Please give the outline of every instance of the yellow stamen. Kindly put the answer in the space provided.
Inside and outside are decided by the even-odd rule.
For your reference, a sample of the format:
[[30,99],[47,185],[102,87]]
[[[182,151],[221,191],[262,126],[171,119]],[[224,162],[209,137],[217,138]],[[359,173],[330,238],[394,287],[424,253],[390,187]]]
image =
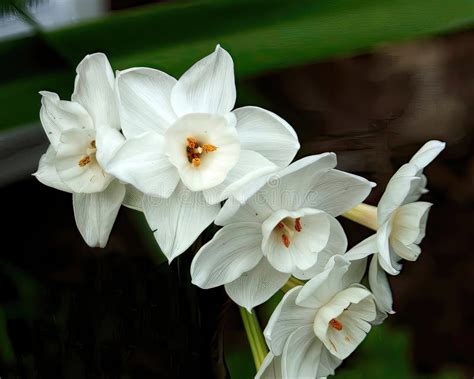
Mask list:
[[86,156],[79,161],[78,164],[80,167],[84,167],[85,166],[91,162],[91,157],[87,155],[88,156]]
[[197,140],[191,137],[188,137],[187,140],[187,146],[192,149],[196,149],[194,148],[198,147],[198,143]]
[[217,147],[213,145],[209,144],[206,144],[202,145],[202,147],[203,151],[207,153],[216,151],[217,149]]
[[196,167],[200,166],[201,162],[201,159],[197,157],[196,157],[192,159],[192,162],[191,162],[194,167]]

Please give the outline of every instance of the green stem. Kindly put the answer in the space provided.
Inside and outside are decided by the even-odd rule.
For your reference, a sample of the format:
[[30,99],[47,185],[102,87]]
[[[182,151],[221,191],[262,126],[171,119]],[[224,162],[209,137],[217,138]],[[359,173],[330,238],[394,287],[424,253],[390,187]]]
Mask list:
[[240,306],[240,312],[242,320],[247,336],[254,360],[255,366],[257,370],[259,369],[268,352],[261,328],[259,322],[255,313],[255,311],[249,312],[244,308]]

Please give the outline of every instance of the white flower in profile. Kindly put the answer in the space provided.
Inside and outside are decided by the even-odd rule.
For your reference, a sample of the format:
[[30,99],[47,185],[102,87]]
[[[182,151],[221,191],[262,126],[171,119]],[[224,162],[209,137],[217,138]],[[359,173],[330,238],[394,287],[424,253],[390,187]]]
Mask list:
[[331,255],[342,254],[346,251],[347,241],[344,231],[335,217],[361,203],[371,191],[372,183],[363,178],[335,170],[336,158],[335,153],[326,153],[320,155],[305,157],[265,179],[266,183],[260,188],[251,190],[255,193],[243,204],[232,198],[227,201],[216,219],[216,224],[224,226],[215,235],[212,240],[202,247],[194,258],[191,267],[192,282],[202,288],[211,288],[224,285],[229,296],[238,304],[249,309],[266,301],[293,275],[301,279],[308,279],[323,269]]
[[39,181],[48,186],[73,194],[73,206],[76,223],[81,234],[88,245],[92,247],[104,247],[108,241],[109,235],[126,192],[125,186],[104,170],[111,157],[124,141],[123,137],[120,133],[120,124],[114,96],[114,75],[106,56],[100,52],[85,57],[78,65],[72,101],[61,100],[57,94],[45,91],[39,92],[42,96],[42,106],[40,112],[40,119],[51,145],[40,160],[38,171],[34,174]]
[[133,68],[117,73],[116,85],[123,132],[127,140],[109,167],[111,173],[125,182],[130,183],[145,194],[142,204],[145,215],[159,245],[170,261],[187,249],[208,225],[212,223],[220,209],[220,202],[226,199],[236,189],[267,173],[274,171],[289,164],[300,147],[296,134],[290,125],[275,114],[257,107],[245,107],[233,110],[236,99],[236,92],[232,57],[218,45],[213,53],[197,62],[177,80],[161,71],[149,68]]
[[415,261],[421,253],[419,244],[424,237],[429,210],[432,203],[417,201],[423,193],[427,192],[426,185],[427,181],[422,170],[445,148],[445,143],[433,140],[428,142],[413,156],[411,160],[397,171],[388,183],[385,191],[379,202],[377,209],[377,221],[378,227],[377,232],[354,247],[345,255],[351,260],[363,258],[374,253],[369,270],[369,282],[380,310],[387,313],[393,313],[392,304],[392,295],[385,272],[396,276],[402,268],[401,259]]
[[369,331],[376,316],[376,306],[372,293],[359,283],[364,273],[366,264],[365,260],[351,263],[342,256],[336,256],[330,259],[325,269],[304,285],[296,287],[287,292],[273,313],[264,332],[270,352],[256,377],[261,378],[319,378],[332,375],[341,362],[351,354],[364,339]]

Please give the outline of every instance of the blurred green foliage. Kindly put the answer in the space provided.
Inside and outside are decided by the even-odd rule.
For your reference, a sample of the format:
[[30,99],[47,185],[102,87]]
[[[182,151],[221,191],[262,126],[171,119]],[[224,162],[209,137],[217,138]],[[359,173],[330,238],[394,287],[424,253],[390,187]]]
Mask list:
[[[236,63],[236,74],[239,78],[335,56],[357,53],[382,44],[452,31],[471,26],[474,21],[474,2],[467,0],[342,0],[321,1],[231,0],[211,1],[201,1],[169,3],[127,11],[101,19],[21,39],[0,43],[0,104],[0,128],[4,129],[37,120],[39,106],[38,91],[44,89],[52,90],[67,98],[71,92],[75,65],[88,53],[102,51],[108,54],[114,68],[123,69],[134,66],[148,66],[158,68],[178,76],[195,61],[211,51],[218,42],[231,52]],[[36,62],[48,62],[44,54],[56,54],[50,66]]]

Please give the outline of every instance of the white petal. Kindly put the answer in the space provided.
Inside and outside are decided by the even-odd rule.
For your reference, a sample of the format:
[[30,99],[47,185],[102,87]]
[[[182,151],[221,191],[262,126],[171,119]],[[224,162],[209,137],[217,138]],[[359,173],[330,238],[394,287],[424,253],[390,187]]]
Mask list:
[[60,138],[62,132],[67,130],[76,128],[81,129],[85,128],[89,129],[93,128],[92,120],[87,112],[80,104],[73,102],[60,100],[59,96],[54,93],[46,91],[41,91],[40,93],[42,97],[41,101],[40,118],[43,127],[49,140],[53,147],[57,148]]
[[262,176],[275,171],[279,169],[277,166],[265,158],[260,154],[256,152],[248,150],[241,150],[239,159],[232,170],[230,170],[222,183],[210,189],[204,191],[204,195],[206,199],[211,205],[222,201],[228,198],[236,191]]
[[297,304],[304,307],[316,309],[321,307],[328,303],[331,298],[337,293],[346,288],[346,284],[343,279],[343,278],[348,271],[351,263],[342,256],[334,256],[329,261],[325,270],[321,273],[317,275],[304,285],[299,294],[296,300]]
[[392,294],[386,273],[380,267],[378,263],[378,256],[374,255],[371,261],[369,268],[369,274],[368,276],[370,288],[374,295],[377,307],[379,310],[385,313],[391,314],[395,313],[393,310],[393,299]]
[[125,138],[118,130],[107,125],[105,125],[97,130],[95,139],[97,148],[96,156],[97,160],[101,166],[107,171],[107,167],[109,163],[114,157],[118,150],[122,147],[125,142]]
[[95,131],[91,129],[71,129],[62,133],[61,137],[57,150],[55,165],[58,175],[61,179],[73,192],[80,193],[91,193],[104,191],[113,179],[111,175],[107,174],[97,161],[95,156],[89,156],[90,162],[84,165],[78,163],[88,155],[88,150],[95,139]]
[[215,223],[222,226],[237,222],[257,222],[261,223],[267,219],[273,212],[273,208],[260,197],[258,196],[254,196],[249,199],[243,204],[232,196],[224,204],[224,205],[216,219]]
[[285,274],[276,270],[270,265],[264,256],[255,267],[239,276],[237,279],[229,283],[225,284],[225,289],[230,298],[239,305],[246,308],[250,312],[255,307],[265,302],[272,296],[288,281],[290,274]]
[[139,136],[128,139],[122,147],[117,152],[107,168],[108,172],[123,181],[132,185],[142,192],[150,196],[154,196],[167,198],[173,193],[180,179],[177,171],[164,153],[164,138],[158,134],[153,132],[148,132]]
[[282,379],[281,360],[281,356],[275,356],[270,352],[269,352],[262,363],[254,379]]
[[61,179],[58,175],[55,165],[56,153],[52,145],[51,144],[48,148],[46,153],[41,156],[38,169],[33,175],[43,184],[56,189],[67,192],[72,192],[69,188]]
[[201,113],[224,114],[231,111],[234,106],[236,98],[236,93],[233,63],[231,56],[223,49],[218,45],[213,53],[202,59],[196,63],[187,71],[183,74],[173,89],[171,99],[174,110],[179,117],[189,113]]
[[290,335],[284,349],[282,356],[282,364],[283,378],[292,379],[298,378],[301,379],[318,378],[325,377],[329,375],[334,375],[334,370],[339,366],[342,361],[331,354],[315,336],[311,326],[304,326],[299,328]]
[[376,254],[378,252],[377,241],[377,234],[374,234],[362,241],[351,249],[345,254],[345,258],[351,261],[362,259],[372,254]]
[[136,136],[148,131],[153,131],[163,135],[166,130],[177,118],[171,105],[171,92],[177,80],[165,73],[151,68],[132,68],[117,73],[116,85],[122,129],[127,138]]
[[126,189],[125,197],[124,198],[122,204],[127,207],[138,211],[143,211],[142,202],[144,194],[131,185],[126,184],[128,185],[125,185]]
[[275,114],[262,108],[248,106],[234,110],[233,112],[237,118],[237,123],[236,127],[241,143],[242,149],[256,151],[278,166],[284,167],[290,164],[300,147],[297,136],[293,128],[284,120]]
[[323,210],[333,216],[337,216],[353,208],[357,205],[363,202],[370,192],[374,184],[362,177],[337,170],[333,169],[328,171],[321,173],[314,180],[313,184],[308,190],[307,196],[303,200],[302,206]]
[[416,202],[401,206],[396,212],[392,221],[393,226],[391,236],[406,245],[420,242],[424,238],[429,211],[432,205],[431,203],[425,202]]
[[386,222],[381,226],[380,226],[376,233],[377,237],[377,248],[380,258],[380,262],[382,266],[386,271],[392,275],[396,275],[400,272],[391,265],[391,255],[390,236],[392,229],[392,222]]
[[232,195],[243,203],[253,195],[259,197],[261,201],[267,202],[274,210],[282,209],[295,210],[303,208],[302,204],[304,203],[309,192],[321,174],[327,171],[336,165],[336,157],[334,153],[326,153],[322,154],[305,157],[293,163],[289,166],[275,173],[270,174],[254,183],[250,183],[244,192]]
[[154,235],[162,251],[168,259],[170,261],[185,251],[214,220],[220,208],[220,205],[208,205],[201,192],[190,192],[181,182],[170,197],[166,199],[148,196],[144,196],[143,201],[143,209],[150,228],[154,231]]
[[347,238],[343,229],[339,222],[333,217],[329,216],[330,226],[330,230],[328,242],[324,249],[317,254],[317,261],[315,265],[305,270],[301,270],[296,267],[291,274],[300,280],[309,280],[324,270],[330,258],[335,255],[341,255],[346,252],[347,244]]
[[251,270],[256,266],[263,256],[260,246],[262,237],[259,224],[251,223],[236,223],[225,227],[218,231],[214,236],[211,241],[202,246],[192,261],[191,269],[192,283],[202,288],[213,288],[231,282],[240,277],[247,271]]
[[[240,153],[240,144],[234,125],[229,123],[229,119],[222,116],[209,114],[199,114],[195,113],[184,116],[177,120],[165,133],[165,151],[171,162],[177,169],[184,184],[192,191],[201,191],[221,184],[238,161]],[[200,165],[196,167],[190,162],[187,153],[187,141],[190,137],[196,139],[201,145],[208,144],[215,146],[216,150],[209,153],[203,152],[200,157]]]
[[87,55],[79,64],[76,69],[77,74],[76,76],[74,92],[72,96],[72,100],[82,105],[87,111],[92,118],[96,128],[106,125],[119,129],[120,125],[114,90],[114,77],[112,69],[106,56],[101,53],[96,53],[91,55]]
[[[316,262],[318,258],[317,253],[324,249],[328,243],[331,227],[330,220],[330,216],[323,212],[312,209],[304,209],[294,212],[289,212],[285,210],[280,210],[273,213],[262,225],[262,232],[263,236],[262,245],[262,250],[272,265],[277,269],[283,272],[292,273],[295,267],[301,270],[307,269],[313,266]],[[293,223],[298,218],[303,229],[299,232],[289,230],[279,229],[277,225],[281,222],[284,224],[286,222]],[[289,240],[290,244],[287,247],[282,240],[284,234]]]
[[292,333],[301,326],[308,326],[312,327],[316,311],[313,309],[301,307],[296,305],[295,301],[302,287],[298,286],[288,291],[273,312],[264,331],[264,335],[268,346],[273,354],[277,355],[281,355],[285,344],[291,333]]
[[410,162],[416,165],[419,169],[423,169],[430,163],[444,150],[446,143],[439,141],[435,140],[431,140],[424,144],[418,151],[411,159]]
[[[362,341],[371,328],[371,322],[376,318],[376,308],[373,296],[365,287],[359,285],[355,285],[340,292],[333,297],[330,302],[320,309],[317,314],[314,323],[314,332],[332,354],[341,359],[347,358],[356,348]],[[337,329],[331,326],[332,319],[338,321],[341,325],[343,329]]]
[[73,207],[77,226],[86,243],[91,247],[105,247],[107,243],[109,236],[122,202],[125,195],[125,186],[117,181],[113,181],[103,192],[88,194],[83,194],[73,193]]
[[421,182],[421,179],[417,176],[418,168],[414,165],[409,163],[402,166],[394,175],[390,180],[378,204],[377,211],[377,220],[379,225],[384,224],[390,217],[394,211],[402,205],[405,204],[414,191],[417,192]]
[[401,258],[411,261],[416,261],[421,253],[421,249],[418,245],[414,244],[408,244],[406,245],[397,239],[395,238],[391,238],[390,243],[394,253],[398,255]]

